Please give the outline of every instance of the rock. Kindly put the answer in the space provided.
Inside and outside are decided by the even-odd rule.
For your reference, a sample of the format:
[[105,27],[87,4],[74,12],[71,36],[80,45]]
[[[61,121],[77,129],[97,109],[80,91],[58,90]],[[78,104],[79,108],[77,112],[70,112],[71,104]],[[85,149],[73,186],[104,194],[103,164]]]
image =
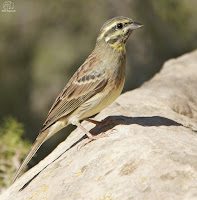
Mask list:
[[[77,129],[48,156],[32,169],[27,172],[12,185],[5,193],[0,196],[1,200],[15,199],[20,200],[34,200],[47,199],[54,200],[58,199],[79,200],[113,200],[117,199],[140,200],[146,199],[155,200],[192,200],[197,199],[197,63],[197,50],[180,57],[166,62],[161,71],[157,74],[149,81],[145,83],[139,88],[121,95],[115,102],[95,117],[98,120],[111,121],[111,124],[97,127],[93,130],[96,134],[106,131],[108,136],[89,143],[85,146],[81,146],[86,139],[83,132]],[[95,126],[88,122],[83,122],[83,125],[89,130]]]

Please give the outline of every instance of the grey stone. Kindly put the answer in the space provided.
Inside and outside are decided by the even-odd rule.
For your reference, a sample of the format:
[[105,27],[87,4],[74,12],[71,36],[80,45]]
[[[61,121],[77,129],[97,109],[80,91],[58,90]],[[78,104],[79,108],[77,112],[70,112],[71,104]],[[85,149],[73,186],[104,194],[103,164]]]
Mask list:
[[[111,105],[95,117],[96,120],[111,120],[111,124],[94,128],[94,133],[97,134],[106,131],[107,136],[82,146],[83,142],[87,140],[81,130],[77,129],[48,156],[37,165],[27,172],[0,196],[0,200],[9,200],[13,199],[22,200],[39,200],[43,199],[56,200],[118,200],[122,199],[135,200],[197,200],[197,51],[193,51],[178,58],[167,61],[160,72],[154,76],[151,80],[145,83],[139,88],[123,94]],[[93,129],[94,125],[88,122],[83,122],[83,125],[89,130]]]

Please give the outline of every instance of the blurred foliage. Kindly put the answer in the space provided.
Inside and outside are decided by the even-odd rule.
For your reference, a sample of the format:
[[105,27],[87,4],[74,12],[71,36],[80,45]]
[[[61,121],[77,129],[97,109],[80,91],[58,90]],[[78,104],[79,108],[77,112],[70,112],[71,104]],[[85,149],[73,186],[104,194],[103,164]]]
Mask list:
[[22,140],[21,138],[24,132],[24,129],[22,124],[18,122],[13,118],[9,117],[9,118],[4,119],[2,123],[0,125],[0,155],[0,191],[2,190],[11,184],[15,173],[24,157],[29,150],[30,149],[30,145],[28,141],[26,140]]
[[[74,0],[46,1],[21,0],[19,1],[14,1],[16,13],[6,13],[0,12],[0,91],[1,96],[0,101],[0,119],[8,115],[14,116],[25,125],[25,137],[29,139],[33,142],[38,134],[40,128],[45,120],[47,113],[56,97],[66,84],[71,76],[87,57],[93,49],[100,28],[105,21],[113,17],[123,15],[131,18],[143,24],[143,28],[133,33],[127,44],[127,76],[124,91],[130,90],[139,86],[159,71],[164,61],[170,58],[176,57],[184,53],[195,49],[197,45],[197,0],[140,0],[136,1],[132,0],[105,0],[107,1],[96,0],[72,1]],[[41,148],[37,157],[30,163],[33,165],[46,155],[61,141],[66,138],[71,129],[70,127],[65,129],[44,144],[44,148]],[[1,0],[1,6],[5,0]]]

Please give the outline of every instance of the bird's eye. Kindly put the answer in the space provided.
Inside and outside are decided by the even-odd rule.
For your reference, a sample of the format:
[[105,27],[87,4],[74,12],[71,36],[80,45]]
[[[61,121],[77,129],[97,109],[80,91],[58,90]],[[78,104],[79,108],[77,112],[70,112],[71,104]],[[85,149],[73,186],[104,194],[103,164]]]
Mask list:
[[118,23],[117,26],[118,29],[122,29],[123,28],[123,24],[122,23]]

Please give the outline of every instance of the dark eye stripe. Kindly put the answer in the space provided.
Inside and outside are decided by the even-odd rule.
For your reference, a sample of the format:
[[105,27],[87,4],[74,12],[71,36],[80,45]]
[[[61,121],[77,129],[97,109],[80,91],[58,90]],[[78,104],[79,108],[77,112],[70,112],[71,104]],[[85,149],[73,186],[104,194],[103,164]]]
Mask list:
[[126,22],[125,21],[124,26],[126,26],[133,23],[134,22]]
[[111,38],[107,43],[113,44],[114,43],[118,41],[119,37],[115,37],[117,38]]
[[[106,33],[105,31],[104,38],[105,38],[111,35],[113,35],[113,34],[116,30],[120,30],[121,28],[116,27],[118,26],[118,24],[122,24],[122,28],[128,26],[130,24],[131,24],[133,23],[129,21],[127,22],[121,23],[121,22],[117,24],[110,28]],[[110,39],[109,43],[111,43],[115,42],[115,41],[114,37],[113,39]]]
[[110,29],[104,34],[104,37],[108,37],[106,36],[113,34],[111,33],[115,32],[116,28],[116,25],[114,26]]

